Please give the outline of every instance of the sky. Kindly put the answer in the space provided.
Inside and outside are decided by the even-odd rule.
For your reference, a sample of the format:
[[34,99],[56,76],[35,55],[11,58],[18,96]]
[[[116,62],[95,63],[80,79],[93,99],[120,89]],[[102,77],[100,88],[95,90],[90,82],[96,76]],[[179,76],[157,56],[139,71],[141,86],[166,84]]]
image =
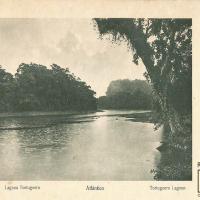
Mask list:
[[110,82],[113,80],[122,79],[145,79],[143,75],[145,68],[141,62],[137,67],[132,61],[132,53],[128,48],[126,42],[116,43],[113,44],[106,36],[103,40],[99,39],[98,31],[94,26],[92,19],[0,19],[0,65],[10,73],[14,74],[20,63],[31,63],[31,62],[44,65],[48,67],[52,64],[55,63],[65,68],[66,66],[73,73],[87,83],[97,93],[96,97],[104,95]]

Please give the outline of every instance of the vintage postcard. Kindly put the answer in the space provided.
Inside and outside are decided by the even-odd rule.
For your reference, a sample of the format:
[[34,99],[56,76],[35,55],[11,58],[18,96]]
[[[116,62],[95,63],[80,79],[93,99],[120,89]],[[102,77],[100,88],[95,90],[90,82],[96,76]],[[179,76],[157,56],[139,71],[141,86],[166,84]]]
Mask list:
[[198,120],[200,112],[199,101],[199,73],[198,64],[200,24],[199,12],[200,6],[199,1],[161,1],[157,0],[147,1],[122,1],[118,0],[100,1],[66,1],[44,0],[40,1],[0,1],[0,200],[8,200],[45,199],[49,200],[80,199],[118,199],[122,200],[165,199],[200,199],[200,162]]

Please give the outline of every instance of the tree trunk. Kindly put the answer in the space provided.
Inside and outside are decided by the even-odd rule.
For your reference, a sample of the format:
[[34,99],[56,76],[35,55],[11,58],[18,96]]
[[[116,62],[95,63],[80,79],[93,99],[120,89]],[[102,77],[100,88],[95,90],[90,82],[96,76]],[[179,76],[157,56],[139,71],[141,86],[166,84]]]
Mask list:
[[[179,114],[168,101],[167,92],[168,87],[167,86],[169,82],[169,75],[171,70],[171,66],[169,61],[171,56],[169,54],[163,62],[163,66],[160,66],[160,68],[155,67],[153,58],[154,52],[150,45],[147,41],[147,39],[144,33],[135,23],[132,19],[95,19],[96,23],[97,23],[100,34],[112,33],[117,39],[118,34],[124,37],[129,41],[133,51],[133,53],[135,49],[137,55],[141,58],[145,66],[152,84],[157,96],[164,116],[169,125],[171,138],[173,140],[174,136],[178,134],[183,131],[181,122]],[[173,43],[175,33],[176,32],[172,31],[170,41],[170,54],[172,53],[174,45],[174,41]]]

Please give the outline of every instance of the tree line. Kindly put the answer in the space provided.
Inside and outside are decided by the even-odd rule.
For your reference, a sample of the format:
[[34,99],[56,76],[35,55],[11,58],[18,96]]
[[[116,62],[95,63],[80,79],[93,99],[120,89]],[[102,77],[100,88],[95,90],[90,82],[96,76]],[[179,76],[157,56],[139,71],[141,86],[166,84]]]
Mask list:
[[49,69],[43,65],[32,63],[29,64],[23,63],[19,65],[19,66],[14,76],[8,72],[0,66],[0,112],[30,111],[43,111],[76,110],[97,110],[97,104],[96,100],[95,93],[87,84],[70,72],[68,68],[63,68],[53,63]]
[[146,82],[148,81],[140,80],[131,80],[125,79],[123,80],[116,80],[111,82],[108,87],[106,92],[106,96],[102,96],[98,98],[98,107],[102,109],[144,109],[142,110],[152,109],[152,90],[151,86]]

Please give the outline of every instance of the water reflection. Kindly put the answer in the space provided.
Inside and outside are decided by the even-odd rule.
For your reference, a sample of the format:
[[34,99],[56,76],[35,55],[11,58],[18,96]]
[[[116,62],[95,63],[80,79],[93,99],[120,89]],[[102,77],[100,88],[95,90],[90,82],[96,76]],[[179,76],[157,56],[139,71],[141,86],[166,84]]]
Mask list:
[[[131,111],[107,111],[109,112],[75,115],[71,116],[62,115],[52,116],[3,118],[0,119],[0,127],[28,127],[41,126],[44,128],[36,128],[13,130],[0,130],[0,158],[1,162],[0,169],[0,179],[3,180],[153,180],[153,175],[149,171],[157,166],[156,165],[160,158],[160,154],[156,149],[159,145],[160,139],[160,135],[159,131],[153,132],[153,124],[127,121],[124,117],[115,116],[116,113],[121,114],[131,113]],[[68,121],[72,122],[76,123],[68,123]]]

